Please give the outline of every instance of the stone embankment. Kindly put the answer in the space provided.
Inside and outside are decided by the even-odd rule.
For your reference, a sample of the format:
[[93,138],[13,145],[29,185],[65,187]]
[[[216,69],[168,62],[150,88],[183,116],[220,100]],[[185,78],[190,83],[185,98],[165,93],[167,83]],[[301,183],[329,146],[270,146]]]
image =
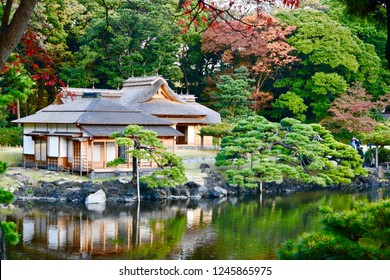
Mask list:
[[[31,181],[28,177],[21,174],[6,175],[19,181],[20,186],[14,191],[15,199],[21,201],[29,201],[34,200],[52,202],[85,203],[99,203],[104,202],[111,203],[124,203],[137,200],[137,192],[135,188],[128,179],[122,178],[116,180],[106,181],[100,183],[89,181],[88,182],[60,180],[51,182],[40,181],[37,183]],[[161,188],[148,188],[142,185],[140,191],[142,200],[185,199],[206,199],[221,198],[226,196],[245,195],[259,195],[259,189],[252,189],[240,188],[229,186],[221,175],[211,170],[207,164],[201,164],[200,168],[205,176],[203,185],[193,182],[188,182],[182,186]],[[274,183],[263,183],[263,194],[268,195],[286,194],[300,191],[308,191],[324,189],[324,187],[306,183],[296,182],[286,180],[280,184]],[[351,184],[328,186],[327,189],[351,192],[362,191],[379,187],[390,188],[390,183],[386,181],[379,182],[376,178],[372,176],[366,177],[357,177]]]

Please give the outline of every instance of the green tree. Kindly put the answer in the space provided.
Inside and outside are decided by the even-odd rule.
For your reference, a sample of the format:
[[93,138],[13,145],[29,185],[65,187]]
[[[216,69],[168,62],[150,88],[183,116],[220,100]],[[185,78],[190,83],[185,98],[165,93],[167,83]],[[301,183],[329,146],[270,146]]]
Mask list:
[[385,56],[388,62],[388,67],[390,70],[390,32],[389,34],[390,28],[390,11],[389,2],[386,0],[337,0],[345,5],[346,9],[350,14],[357,15],[363,18],[369,16],[377,19],[380,23],[384,23],[387,27],[387,39],[385,51]]
[[[341,2],[343,1],[333,1],[328,0],[324,1],[329,8],[327,12],[332,19],[349,28],[353,34],[357,36],[360,40],[373,46],[378,56],[381,60],[381,68],[371,67],[369,65],[373,65],[369,55],[365,58],[363,54],[362,59],[366,60],[364,64],[365,70],[356,74],[358,75],[367,76],[369,81],[370,79],[376,80],[376,82],[366,83],[364,86],[368,91],[371,94],[376,98],[389,91],[389,84],[388,84],[390,73],[388,70],[388,64],[385,55],[387,32],[385,24],[378,24],[378,19],[374,19],[370,16],[362,18],[352,14],[345,10],[345,6]],[[359,80],[363,81],[360,76]]]
[[246,67],[241,67],[234,70],[234,74],[232,76],[224,75],[220,76],[220,81],[217,85],[218,92],[215,93],[215,97],[216,101],[215,107],[220,113],[223,119],[227,120],[229,122],[233,122],[237,119],[243,116],[251,114],[249,107],[249,99],[251,95],[251,89],[254,81],[251,79],[249,79],[249,75],[248,71]]
[[80,34],[72,40],[76,47],[73,53],[76,59],[60,68],[63,80],[69,80],[73,86],[90,86],[94,83],[101,87],[117,87],[121,85],[124,79],[133,76],[155,75],[160,74],[169,79],[178,80],[183,76],[178,63],[178,55],[180,46],[180,28],[174,21],[173,15],[177,4],[173,0],[143,1],[138,0],[124,1],[117,1],[111,0],[95,2],[82,1],[88,11],[93,11],[93,15],[88,21],[85,27],[85,34]]
[[308,119],[320,120],[325,117],[332,101],[345,91],[352,82],[359,81],[365,86],[376,82],[378,78],[378,72],[381,67],[380,60],[375,51],[374,46],[366,43],[353,34],[350,29],[337,22],[324,12],[312,9],[299,10],[279,13],[277,17],[283,22],[297,27],[296,32],[286,41],[296,49],[298,56],[301,60],[300,64],[291,72],[289,76],[274,83],[275,87],[289,90],[304,99],[305,103],[308,108],[307,113]]
[[242,187],[262,187],[262,182],[281,181],[285,178],[289,178],[293,180],[313,183],[321,185],[344,183],[350,183],[355,176],[365,174],[362,164],[362,160],[356,150],[347,145],[337,142],[328,130],[317,124],[304,124],[297,120],[288,118],[283,119],[280,123],[273,123],[263,117],[255,116],[240,120],[232,129],[233,136],[229,136],[222,139],[221,150],[216,156],[216,166],[235,166],[239,168],[226,171],[230,183]]
[[5,66],[2,73],[0,77],[0,106],[5,107],[9,106],[11,104],[15,104],[19,101],[21,102],[25,102],[30,94],[30,91],[34,84],[34,83],[29,76],[23,66],[18,63],[15,58],[11,57],[11,58]]
[[366,201],[360,201],[355,203],[351,210],[341,211],[336,211],[328,207],[323,207],[321,210],[323,216],[322,220],[323,228],[320,232],[303,233],[297,240],[285,242],[278,251],[279,258],[284,259],[358,259],[362,260],[381,259],[386,260],[390,259],[390,200],[384,200],[376,202],[370,203]]
[[143,160],[141,159],[154,161],[160,169],[153,171],[151,175],[140,177],[140,181],[144,183],[149,187],[167,187],[174,186],[185,183],[186,179],[184,172],[184,166],[181,160],[181,158],[169,152],[167,152],[165,147],[157,137],[156,133],[136,125],[129,125],[121,132],[117,132],[111,135],[119,146],[127,147],[127,153],[133,158],[133,176],[132,181],[133,185],[137,185],[138,175],[138,161]]
[[273,109],[272,116],[276,118],[285,117],[293,117],[302,121],[305,121],[306,117],[305,113],[308,107],[305,104],[303,98],[293,92],[289,91],[287,93],[281,94],[277,100],[273,104]]

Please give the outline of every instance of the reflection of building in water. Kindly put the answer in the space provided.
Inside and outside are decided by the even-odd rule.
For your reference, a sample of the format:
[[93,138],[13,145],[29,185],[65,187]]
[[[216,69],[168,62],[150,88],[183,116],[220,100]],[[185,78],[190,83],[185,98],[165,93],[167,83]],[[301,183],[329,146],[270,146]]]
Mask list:
[[117,254],[129,251],[136,247],[146,244],[152,244],[156,242],[166,242],[169,238],[165,232],[167,220],[182,216],[186,217],[187,228],[193,230],[202,225],[211,223],[212,215],[212,210],[192,209],[186,209],[175,207],[159,211],[145,212],[131,214],[126,212],[121,212],[118,216],[112,217],[106,217],[92,218],[80,212],[76,214],[68,215],[61,213],[50,213],[25,216],[18,226],[23,228],[21,231],[23,235],[22,239],[24,244],[32,243],[39,244],[40,251],[61,251],[70,253],[76,257],[87,258],[93,256],[112,254]]
[[211,224],[212,218],[212,210],[203,210],[199,208],[195,208],[197,209],[188,209],[186,214],[187,218],[187,228],[190,228],[198,226],[202,224]]

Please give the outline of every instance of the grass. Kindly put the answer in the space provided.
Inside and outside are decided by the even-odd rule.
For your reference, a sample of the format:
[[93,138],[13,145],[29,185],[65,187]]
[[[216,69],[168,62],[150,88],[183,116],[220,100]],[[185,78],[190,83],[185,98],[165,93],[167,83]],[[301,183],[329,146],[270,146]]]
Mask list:
[[0,147],[0,161],[7,162],[7,163],[9,167],[21,165],[22,163],[22,148],[20,147]]

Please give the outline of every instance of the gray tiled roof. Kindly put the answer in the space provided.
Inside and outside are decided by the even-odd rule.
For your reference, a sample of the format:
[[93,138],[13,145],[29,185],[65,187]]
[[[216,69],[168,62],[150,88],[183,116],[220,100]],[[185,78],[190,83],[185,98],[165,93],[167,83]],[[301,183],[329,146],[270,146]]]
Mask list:
[[[119,101],[122,104],[126,104],[129,108],[142,111],[154,115],[179,115],[191,117],[192,116],[203,116],[206,118],[198,123],[217,123],[221,121],[220,114],[196,102],[187,102],[177,94],[171,90],[167,83],[160,77],[135,78],[130,78],[126,80],[122,90],[123,94]],[[156,99],[151,100],[161,86],[165,88],[170,94],[173,100],[163,99],[160,100]]]
[[[140,103],[145,102],[149,100],[156,94],[160,87],[164,87],[170,94],[173,99],[180,104],[181,103],[187,103],[182,99],[177,94],[173,92],[165,81],[160,77],[152,81],[152,83],[137,84],[130,86],[126,86],[126,81],[122,90],[123,94],[120,100],[121,104],[125,104],[128,105],[136,103]],[[136,79],[135,77],[131,79]]]
[[149,101],[140,103],[134,103],[128,106],[134,110],[138,110],[154,115],[172,115],[181,116],[179,115],[188,116],[205,116],[208,114],[186,103],[180,103],[168,100],[160,99],[154,99]]
[[[99,137],[103,137],[108,136],[115,132],[119,132],[123,130],[126,126],[114,126],[88,125],[83,125],[82,128],[86,133],[92,136]],[[167,126],[145,126],[142,128],[149,130],[154,131],[156,132],[158,136],[162,137],[167,136],[182,136],[184,135],[180,132],[171,127]]]
[[120,125],[138,124],[139,125],[171,125],[171,122],[159,118],[143,112],[131,110],[112,100],[101,98],[92,98],[90,99],[82,99],[60,105],[51,105],[32,115],[20,119],[14,122],[21,123],[55,123],[78,124],[97,124]]
[[[89,125],[127,125],[131,124],[146,125],[170,125],[174,123],[154,116],[169,117],[176,123],[189,123],[193,122],[207,124],[221,122],[220,114],[196,102],[187,102],[171,90],[166,81],[161,76],[152,76],[154,77],[134,78],[130,78],[125,81],[123,89],[121,90],[122,96],[119,98],[82,98],[59,105],[53,104],[39,111],[35,114],[13,121],[16,123],[57,123]],[[158,91],[162,86],[165,91],[169,93],[171,99],[164,99],[152,98]],[[173,119],[179,116],[183,116],[183,121]]]

